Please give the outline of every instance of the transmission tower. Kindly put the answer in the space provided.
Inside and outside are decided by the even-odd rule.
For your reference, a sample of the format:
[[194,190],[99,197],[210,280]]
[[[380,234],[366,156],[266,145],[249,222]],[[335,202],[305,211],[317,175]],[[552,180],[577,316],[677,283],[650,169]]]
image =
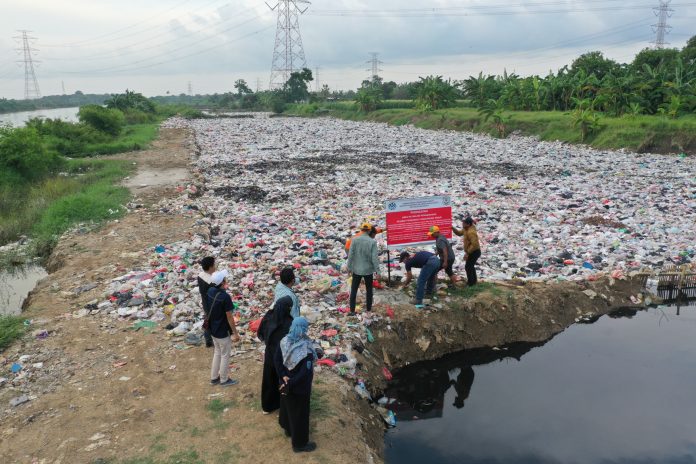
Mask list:
[[32,52],[39,51],[31,47],[31,42],[37,38],[27,35],[32,31],[20,30],[21,36],[16,36],[13,38],[20,40],[22,43],[22,49],[18,48],[17,51],[23,53],[23,59],[17,62],[24,64],[25,76],[25,86],[24,99],[33,99],[40,98],[41,96],[38,82],[36,77],[34,64],[39,62],[34,60],[32,56]]
[[371,79],[370,77],[371,82],[375,82],[379,79],[379,74],[382,70],[379,66],[384,63],[378,59],[380,53],[372,52],[370,54],[372,58],[366,62],[372,66],[366,70],[371,72]]
[[289,78],[291,73],[306,67],[306,62],[299,25],[299,16],[305,13],[310,6],[306,6],[303,10],[298,4],[311,4],[306,0],[280,0],[273,7],[266,3],[269,8],[273,11],[277,10],[278,16],[275,42],[270,80],[270,89],[282,88]]
[[652,25],[653,31],[656,33],[654,43],[655,49],[661,49],[670,43],[665,41],[665,37],[672,28],[672,27],[667,24],[667,19],[671,17],[674,10],[670,6],[671,0],[660,0],[658,7],[653,8],[655,14],[658,19],[658,24]]
[[316,65],[315,69],[315,73],[314,77],[315,83],[315,91],[318,93],[320,89],[319,76],[320,67]]
[[191,81],[188,81],[187,89],[188,91],[188,95],[191,96],[193,95],[193,89]]

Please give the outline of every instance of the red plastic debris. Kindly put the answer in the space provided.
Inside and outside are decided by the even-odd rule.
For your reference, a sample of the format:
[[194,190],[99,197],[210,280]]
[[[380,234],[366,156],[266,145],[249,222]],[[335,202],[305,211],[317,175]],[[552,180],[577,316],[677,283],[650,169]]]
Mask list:
[[249,324],[249,330],[250,330],[255,333],[258,332],[259,327],[261,323],[262,319],[261,318],[256,320],[255,320],[250,323]]
[[393,376],[386,366],[381,369],[384,377],[387,381],[391,381],[393,377]]

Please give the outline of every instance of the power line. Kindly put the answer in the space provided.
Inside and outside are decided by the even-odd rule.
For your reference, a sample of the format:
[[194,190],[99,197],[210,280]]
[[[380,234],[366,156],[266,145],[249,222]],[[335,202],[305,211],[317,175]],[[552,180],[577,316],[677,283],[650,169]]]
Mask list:
[[183,5],[191,1],[192,0],[184,0],[175,5],[157,14],[122,28],[87,39],[69,43],[49,45],[55,47],[68,47],[79,46],[82,44],[92,44],[102,38],[111,36],[138,26],[156,19],[161,20],[163,15],[178,8]]
[[[149,63],[145,65],[122,69],[107,71],[111,73],[138,71],[159,66],[165,64],[169,64],[172,62],[195,56],[197,56],[228,45],[233,42],[239,41],[270,29],[273,27],[272,25],[243,35],[235,38],[227,42],[223,43],[187,54],[182,56],[174,57],[169,57],[162,61]],[[101,71],[75,71],[65,73],[78,74],[91,72],[97,74]],[[167,55],[166,53],[161,56]]]
[[[473,7],[443,8],[413,9],[383,10],[352,10],[348,9],[342,10],[317,10],[309,14],[316,16],[339,16],[376,17],[380,18],[387,17],[393,18],[400,17],[412,17],[416,18],[431,17],[466,17],[489,16],[510,16],[525,15],[548,14],[563,14],[602,11],[616,11],[625,12],[627,7],[623,5],[621,6],[576,7],[557,9],[523,9],[516,11],[487,11],[483,10],[477,11]],[[675,6],[692,6],[696,4],[692,2],[672,5]],[[652,7],[635,5],[630,9],[646,9]],[[530,5],[520,5],[520,8],[522,8]]]
[[670,6],[671,0],[659,0],[659,6],[653,9],[655,14],[658,18],[658,23],[652,26],[655,37],[653,43],[656,49],[661,49],[669,43],[665,41],[665,36],[669,33],[672,28],[667,23],[667,19],[672,16],[674,10]]
[[[106,50],[105,52],[99,52],[77,57],[60,57],[50,58],[50,61],[77,61],[87,59],[92,60],[99,59],[110,60],[114,58],[120,58],[126,55],[132,54],[159,47],[159,46],[177,41],[186,39],[190,36],[202,32],[211,31],[211,26],[210,24],[195,30],[187,31],[173,38],[162,41],[143,47],[143,44],[149,43],[154,39],[170,35],[175,30],[170,28],[170,23],[159,27],[165,27],[168,29],[155,35],[140,38],[135,42],[130,43]],[[121,41],[142,33],[154,30],[150,27],[149,29],[109,40],[101,43]],[[248,12],[256,9],[254,8],[249,8],[240,12],[236,15],[216,22],[222,24],[232,19],[236,19]],[[60,45],[53,45],[41,43],[41,47],[63,47]],[[221,0],[216,0],[212,4]],[[96,45],[91,43],[90,46]],[[219,9],[225,8],[224,6]]]
[[[281,88],[287,81],[292,73],[306,66],[306,62],[299,25],[299,16],[305,13],[309,7],[310,2],[306,0],[281,0],[274,6],[266,5],[273,11],[277,11],[277,21],[276,34],[270,79],[270,89]],[[303,10],[298,4],[307,5]]]
[[41,96],[38,81],[35,74],[34,63],[40,63],[32,58],[32,51],[39,51],[31,46],[31,41],[37,40],[36,38],[28,35],[31,31],[23,30],[19,30],[20,36],[14,36],[15,39],[21,40],[22,44],[22,48],[17,50],[23,52],[23,59],[18,62],[25,64],[24,65],[25,84],[24,99],[26,100],[40,98]]
[[[166,53],[161,53],[145,58],[134,61],[124,65],[117,65],[109,67],[90,70],[76,71],[59,71],[66,73],[96,73],[112,71],[117,71],[121,68],[131,66],[137,64],[144,63],[162,56],[166,56],[170,54],[170,52],[164,52]],[[257,16],[236,24],[220,32],[220,34],[228,32],[246,24],[250,23],[262,17],[261,16]],[[210,38],[205,36],[204,38],[187,44],[182,46],[178,47],[176,51],[181,51],[182,49],[189,48],[200,43],[209,42]],[[225,46],[224,42],[222,45],[212,47],[209,49],[219,48],[219,46]],[[261,30],[265,30],[271,27],[268,27]],[[146,65],[142,67],[150,67]]]

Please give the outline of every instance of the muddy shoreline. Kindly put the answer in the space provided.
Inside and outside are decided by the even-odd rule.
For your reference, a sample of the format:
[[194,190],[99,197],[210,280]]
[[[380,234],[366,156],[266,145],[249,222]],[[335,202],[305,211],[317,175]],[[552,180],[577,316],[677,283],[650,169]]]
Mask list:
[[[29,297],[24,315],[35,320],[32,330],[46,329],[51,335],[39,345],[30,335],[5,352],[0,357],[27,354],[48,366],[42,371],[35,371],[30,390],[35,397],[27,406],[7,410],[1,417],[0,451],[12,462],[23,462],[30,457],[54,462],[89,461],[99,458],[118,459],[151,453],[154,446],[164,446],[160,435],[166,435],[167,452],[184,451],[193,445],[202,454],[215,452],[196,431],[211,427],[206,407],[211,392],[200,381],[205,378],[209,353],[200,347],[178,352],[161,327],[151,332],[133,331],[129,321],[70,316],[101,295],[106,282],[128,269],[139,266],[140,250],[197,235],[210,236],[204,218],[194,213],[170,212],[159,202],[175,196],[174,184],[159,184],[133,189],[143,205],[121,220],[85,234],[69,234],[62,238],[49,261],[50,274]],[[471,297],[443,292],[439,309],[423,312],[405,304],[408,295],[398,290],[380,291],[375,311],[384,316],[388,306],[395,310],[394,320],[385,319],[370,327],[375,340],[359,348],[358,361],[370,392],[376,397],[386,384],[382,367],[395,371],[411,363],[434,359],[466,349],[502,346],[517,342],[542,342],[563,331],[579,318],[597,316],[631,304],[628,298],[641,292],[637,280],[613,280],[607,277],[593,282],[514,282],[497,284],[495,292],[484,292]],[[378,412],[355,393],[352,384],[329,371],[319,371],[317,388],[325,397],[327,414],[316,419],[314,434],[320,447],[318,455],[299,460],[292,456],[290,462],[344,462],[349,458],[358,463],[384,460],[384,423]],[[264,437],[283,456],[284,438],[273,434],[275,424],[258,414],[256,399],[260,367],[252,352],[235,357],[243,387],[229,394],[229,410],[238,422],[225,433],[234,443],[236,456],[242,460],[259,454]],[[145,171],[166,167],[189,169],[198,149],[192,139],[179,131],[162,131],[168,141],[149,153],[156,158],[142,164]],[[96,282],[96,288],[77,294],[72,290],[85,282]],[[0,391],[2,402],[21,391],[21,385],[10,391]],[[191,177],[200,184],[201,180],[194,170]],[[187,404],[185,411],[178,411],[180,404]],[[172,163],[173,150],[178,153]]]

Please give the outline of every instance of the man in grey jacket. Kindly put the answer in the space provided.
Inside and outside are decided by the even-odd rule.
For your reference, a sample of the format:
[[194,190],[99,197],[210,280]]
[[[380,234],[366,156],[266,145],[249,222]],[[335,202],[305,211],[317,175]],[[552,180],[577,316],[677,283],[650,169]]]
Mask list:
[[375,240],[368,235],[372,227],[369,223],[364,223],[361,228],[363,232],[361,235],[353,239],[350,247],[347,264],[348,269],[352,274],[352,283],[350,297],[350,310],[351,314],[355,313],[356,300],[357,294],[361,281],[364,280],[366,288],[366,311],[371,311],[373,300],[373,274],[377,274],[377,280],[381,279],[379,272],[379,263],[377,245]]

